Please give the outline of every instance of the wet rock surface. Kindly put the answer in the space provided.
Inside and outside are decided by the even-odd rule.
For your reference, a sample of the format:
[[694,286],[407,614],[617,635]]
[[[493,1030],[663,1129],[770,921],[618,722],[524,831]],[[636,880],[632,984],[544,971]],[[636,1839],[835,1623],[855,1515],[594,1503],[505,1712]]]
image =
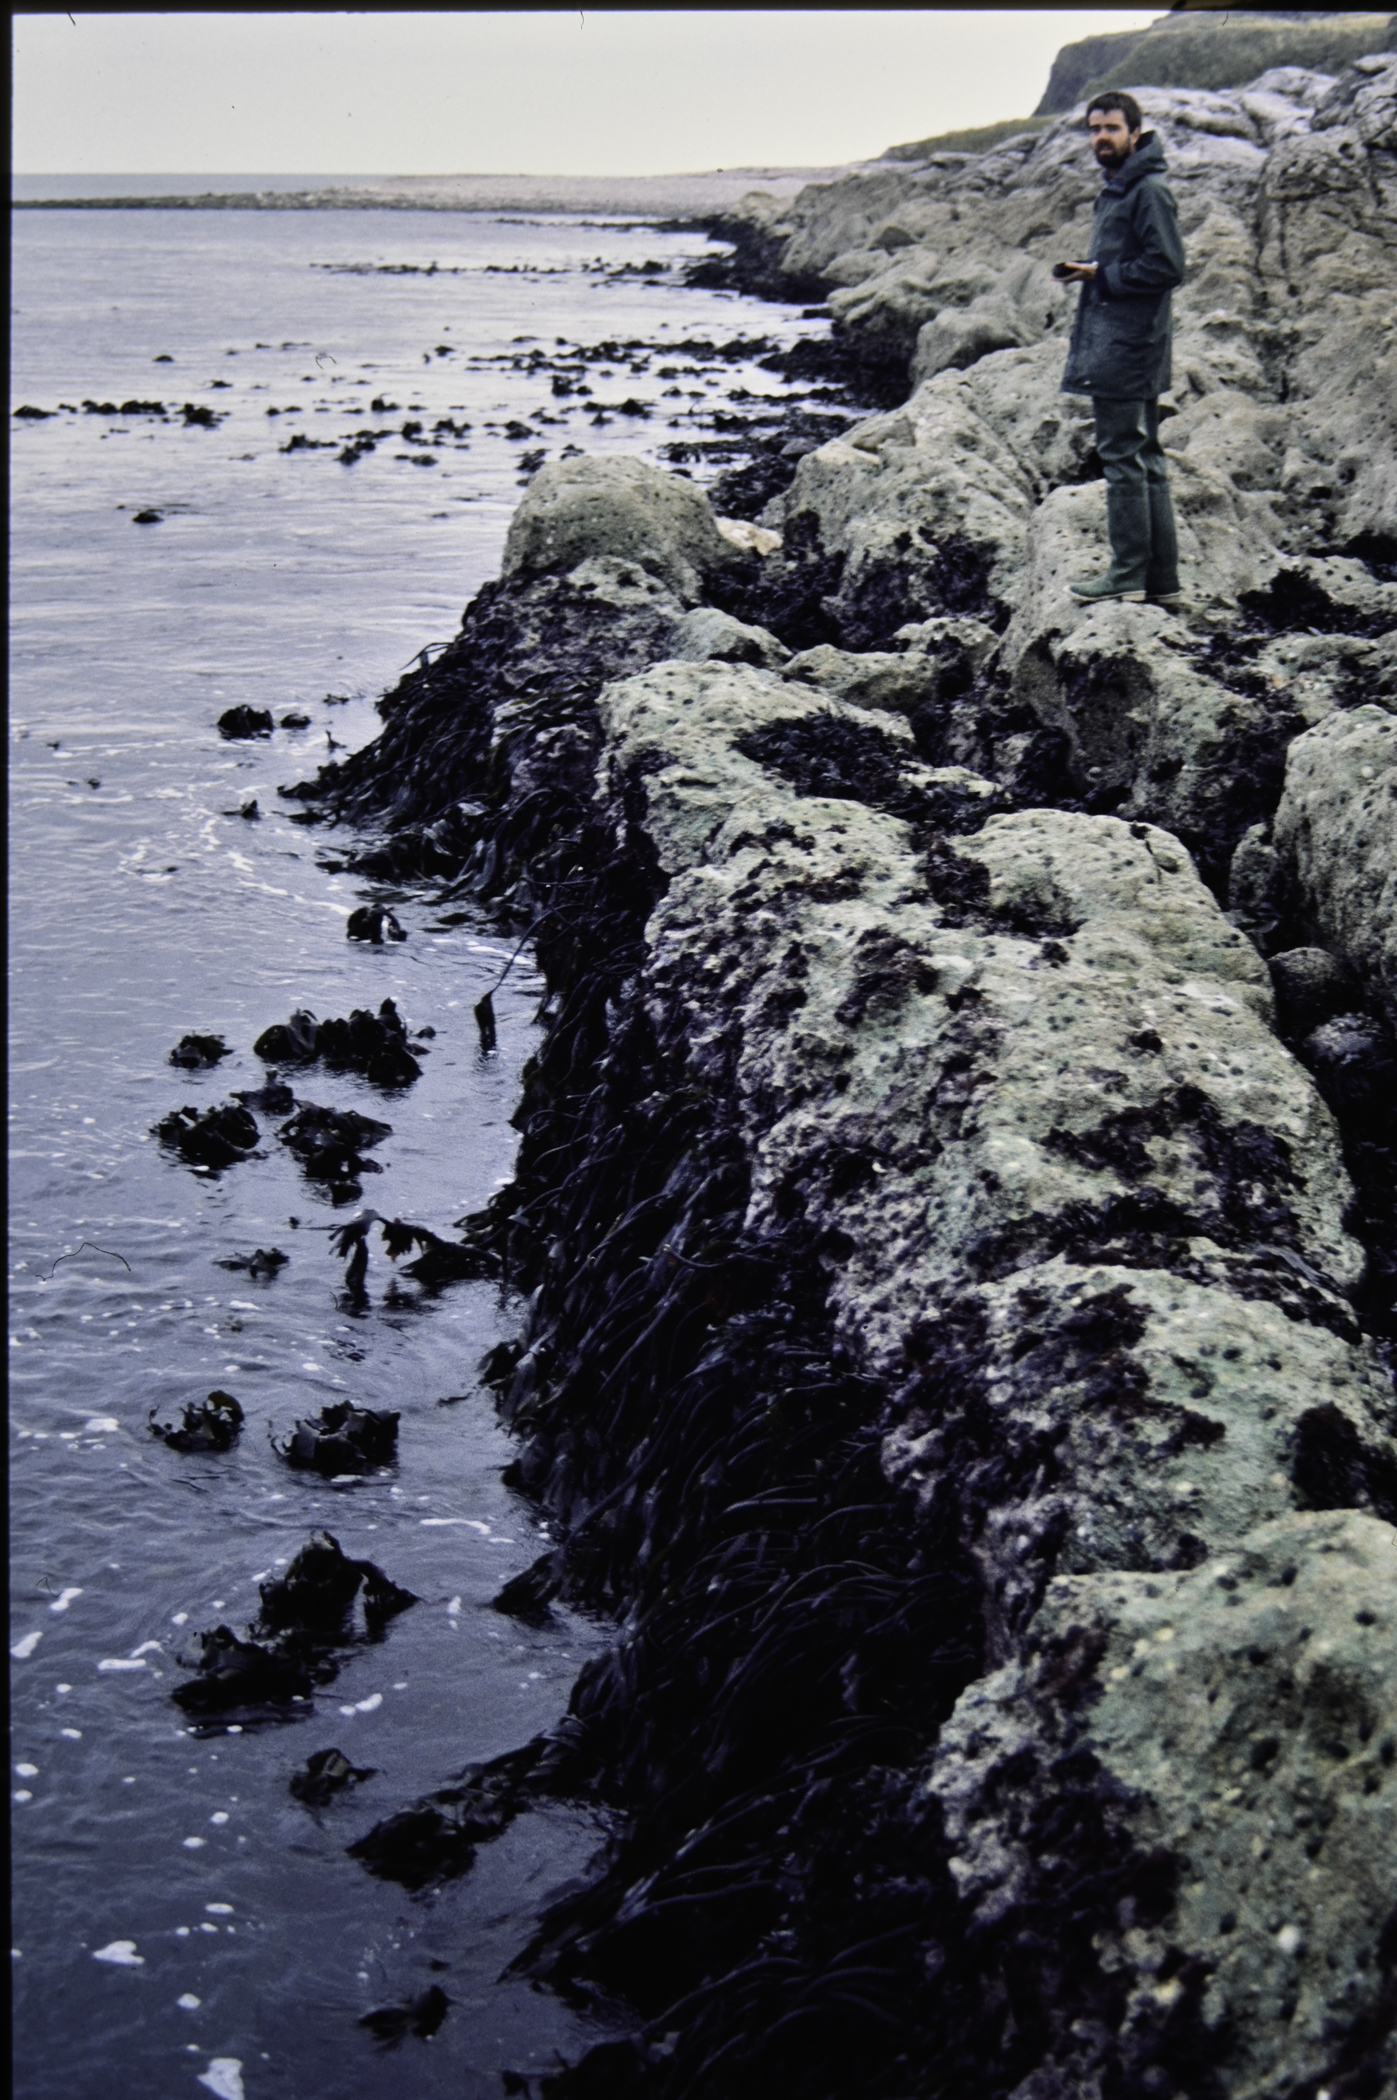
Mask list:
[[379,741],[293,792],[378,832],[376,871],[427,871],[531,934],[548,987],[542,1044],[526,1075],[517,1178],[451,1242],[373,1214],[342,1229],[340,1250],[362,1283],[369,1231],[529,1293],[526,1332],[482,1367],[520,1444],[511,1478],[549,1511],[558,1546],[494,1601],[526,1624],[563,1599],[616,1614],[617,1645],[582,1674],[560,1729],[384,1819],[352,1848],[369,1871],[420,1890],[469,1870],[481,1844],[552,1792],[605,1806],[613,1836],[583,1885],[551,1903],[520,1965],[556,1987],[634,2009],[634,2030],[559,2077],[558,2093],[1059,2096],[1377,2095],[1394,2076],[1389,1623],[1397,1481],[1390,1001],[1392,490],[1381,442],[1355,436],[1388,357],[1392,66],[1384,56],[1334,83],[1289,75],[1238,92],[1153,91],[1191,252],[1167,434],[1190,588],[1184,608],[1075,605],[1066,584],[1104,559],[1104,509],[1086,405],[1059,395],[1064,316],[1039,269],[1083,241],[1096,177],[1065,123],[977,155],[868,172],[746,217],[734,267],[830,296],[838,353],[916,390],[801,457],[760,522],[780,543],[708,529],[696,490],[582,472],[529,492],[504,576],[467,608],[458,640],[386,696]]

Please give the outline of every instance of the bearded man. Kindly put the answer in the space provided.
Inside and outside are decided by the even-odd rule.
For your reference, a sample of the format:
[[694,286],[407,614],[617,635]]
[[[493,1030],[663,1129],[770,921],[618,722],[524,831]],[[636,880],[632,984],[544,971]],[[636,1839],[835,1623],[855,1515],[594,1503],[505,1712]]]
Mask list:
[[1092,396],[1097,450],[1105,474],[1111,562],[1106,575],[1070,585],[1073,597],[1088,604],[1113,599],[1176,604],[1180,597],[1176,532],[1165,461],[1159,441],[1159,395],[1171,386],[1171,292],[1183,281],[1185,262],[1174,198],[1164,178],[1165,161],[1158,135],[1141,129],[1142,113],[1130,94],[1111,91],[1094,98],[1087,112],[1088,137],[1105,182],[1097,202],[1088,262],[1059,264],[1055,275],[1081,285],[1062,390]]

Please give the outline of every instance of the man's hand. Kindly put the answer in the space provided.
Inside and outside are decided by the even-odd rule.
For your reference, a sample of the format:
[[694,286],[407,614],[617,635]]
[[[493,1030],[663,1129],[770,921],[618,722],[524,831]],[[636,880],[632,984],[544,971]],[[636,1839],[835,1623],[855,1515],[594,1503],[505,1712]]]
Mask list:
[[1094,262],[1079,263],[1071,262],[1061,263],[1052,273],[1065,282],[1089,282],[1095,279],[1098,265]]

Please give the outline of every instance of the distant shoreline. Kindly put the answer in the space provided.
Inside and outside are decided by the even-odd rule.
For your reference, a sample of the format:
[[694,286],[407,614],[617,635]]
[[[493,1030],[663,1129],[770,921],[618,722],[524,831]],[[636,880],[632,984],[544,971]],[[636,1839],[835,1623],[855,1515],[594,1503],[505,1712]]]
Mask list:
[[[222,187],[199,190],[197,177],[183,178],[188,187],[163,191],[155,186],[162,178],[93,177],[87,194],[12,194],[12,210],[300,210],[519,211],[550,214],[603,213],[656,218],[691,216],[726,210],[754,187],[791,197],[809,183],[833,180],[850,172],[849,167],[749,168],[659,177],[484,176],[410,177],[294,183],[294,178],[245,178],[262,187],[242,187],[238,178],[223,177]],[[15,177],[13,187],[34,189],[51,182],[56,190],[80,178]],[[118,193],[114,185],[125,180],[132,186]]]

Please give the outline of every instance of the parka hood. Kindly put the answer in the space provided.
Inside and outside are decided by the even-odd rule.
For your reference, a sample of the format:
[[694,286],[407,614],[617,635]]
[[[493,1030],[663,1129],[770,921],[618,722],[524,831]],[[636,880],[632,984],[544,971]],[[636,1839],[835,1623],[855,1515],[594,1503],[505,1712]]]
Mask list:
[[1111,171],[1103,171],[1107,187],[1117,194],[1125,194],[1147,175],[1164,173],[1166,165],[1162,142],[1157,133],[1150,131],[1141,133],[1139,145],[1122,167]]

